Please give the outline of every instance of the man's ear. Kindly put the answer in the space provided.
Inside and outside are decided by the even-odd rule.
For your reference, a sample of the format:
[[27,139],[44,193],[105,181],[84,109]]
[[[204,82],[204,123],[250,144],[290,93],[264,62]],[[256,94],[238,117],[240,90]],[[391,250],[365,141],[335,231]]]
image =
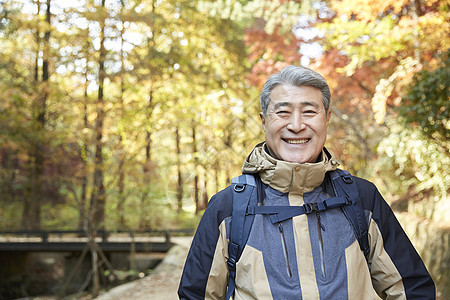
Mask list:
[[327,116],[327,127],[329,122],[330,121],[331,115],[331,109],[328,109]]

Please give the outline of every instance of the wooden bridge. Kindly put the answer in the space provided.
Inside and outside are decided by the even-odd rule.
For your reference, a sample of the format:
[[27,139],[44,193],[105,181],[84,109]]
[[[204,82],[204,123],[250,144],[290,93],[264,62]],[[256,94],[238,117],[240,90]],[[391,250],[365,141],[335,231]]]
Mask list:
[[0,231],[0,299],[13,299],[52,291],[62,295],[85,289],[87,280],[92,274],[92,255],[87,254],[93,251],[99,254],[97,265],[104,270],[136,270],[143,272],[158,263],[166,253],[174,244],[171,240],[172,236],[192,235],[194,230],[158,230],[136,231],[113,231],[99,230],[89,234],[81,230],[53,230],[47,231],[40,230],[36,231]]
[[[34,231],[24,231],[0,231],[0,252],[20,251],[33,252],[66,252],[83,251],[89,241],[85,232],[81,230],[54,230],[46,231],[42,230]],[[95,232],[95,241],[99,248],[105,252],[167,252],[173,245],[170,239],[172,235],[188,234],[192,234],[192,230],[158,230],[136,231],[111,231],[99,230]]]

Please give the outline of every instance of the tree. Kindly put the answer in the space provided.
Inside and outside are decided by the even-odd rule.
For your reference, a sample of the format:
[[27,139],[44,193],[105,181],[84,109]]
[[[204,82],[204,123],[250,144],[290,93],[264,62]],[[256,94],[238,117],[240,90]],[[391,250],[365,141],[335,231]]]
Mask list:
[[449,151],[449,146],[446,142],[450,137],[450,124],[448,123],[450,111],[450,104],[447,97],[450,93],[450,88],[447,84],[450,80],[450,60],[448,56],[448,52],[442,54],[435,70],[433,66],[431,70],[424,68],[413,76],[412,83],[407,88],[409,89],[406,94],[402,97],[402,104],[397,109],[407,125],[411,124],[419,126],[425,135],[439,143],[444,147],[443,151]]
[[105,110],[104,87],[106,74],[105,71],[105,60],[106,54],[105,45],[105,23],[106,17],[105,0],[102,0],[101,6],[97,8],[99,13],[100,41],[99,57],[98,62],[99,67],[98,72],[98,94],[96,106],[97,110],[95,133],[94,173],[93,178],[94,178],[93,189],[90,202],[90,209],[92,217],[92,222],[95,227],[99,226],[104,228],[105,210],[106,195],[104,183],[104,172],[103,141],[103,128],[105,116]]

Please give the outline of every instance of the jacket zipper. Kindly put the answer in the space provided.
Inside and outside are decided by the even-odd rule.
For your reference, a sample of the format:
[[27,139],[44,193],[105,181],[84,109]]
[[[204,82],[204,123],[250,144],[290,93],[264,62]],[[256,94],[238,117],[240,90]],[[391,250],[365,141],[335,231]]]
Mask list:
[[321,266],[322,276],[325,277],[326,277],[326,272],[324,256],[324,250],[323,243],[322,230],[325,231],[325,228],[322,223],[321,220],[320,212],[318,211],[316,211],[317,228],[318,232],[319,242],[319,249],[321,261]]
[[285,258],[286,268],[288,276],[288,277],[292,277],[292,274],[290,264],[289,262],[287,248],[286,241],[282,224],[280,222],[279,225],[279,230],[280,232],[282,245],[284,257]]

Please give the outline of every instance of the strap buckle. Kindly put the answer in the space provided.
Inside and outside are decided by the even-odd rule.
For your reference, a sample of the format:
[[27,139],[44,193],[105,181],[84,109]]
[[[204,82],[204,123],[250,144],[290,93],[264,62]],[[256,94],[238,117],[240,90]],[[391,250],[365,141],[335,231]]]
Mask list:
[[346,205],[352,205],[353,203],[351,199],[347,196],[345,197],[346,199]]
[[227,265],[229,270],[231,271],[235,271],[236,267],[236,260],[233,258],[229,257],[227,260]]
[[311,212],[315,212],[319,211],[318,208],[317,203],[305,203],[303,206],[306,214],[310,214]]

